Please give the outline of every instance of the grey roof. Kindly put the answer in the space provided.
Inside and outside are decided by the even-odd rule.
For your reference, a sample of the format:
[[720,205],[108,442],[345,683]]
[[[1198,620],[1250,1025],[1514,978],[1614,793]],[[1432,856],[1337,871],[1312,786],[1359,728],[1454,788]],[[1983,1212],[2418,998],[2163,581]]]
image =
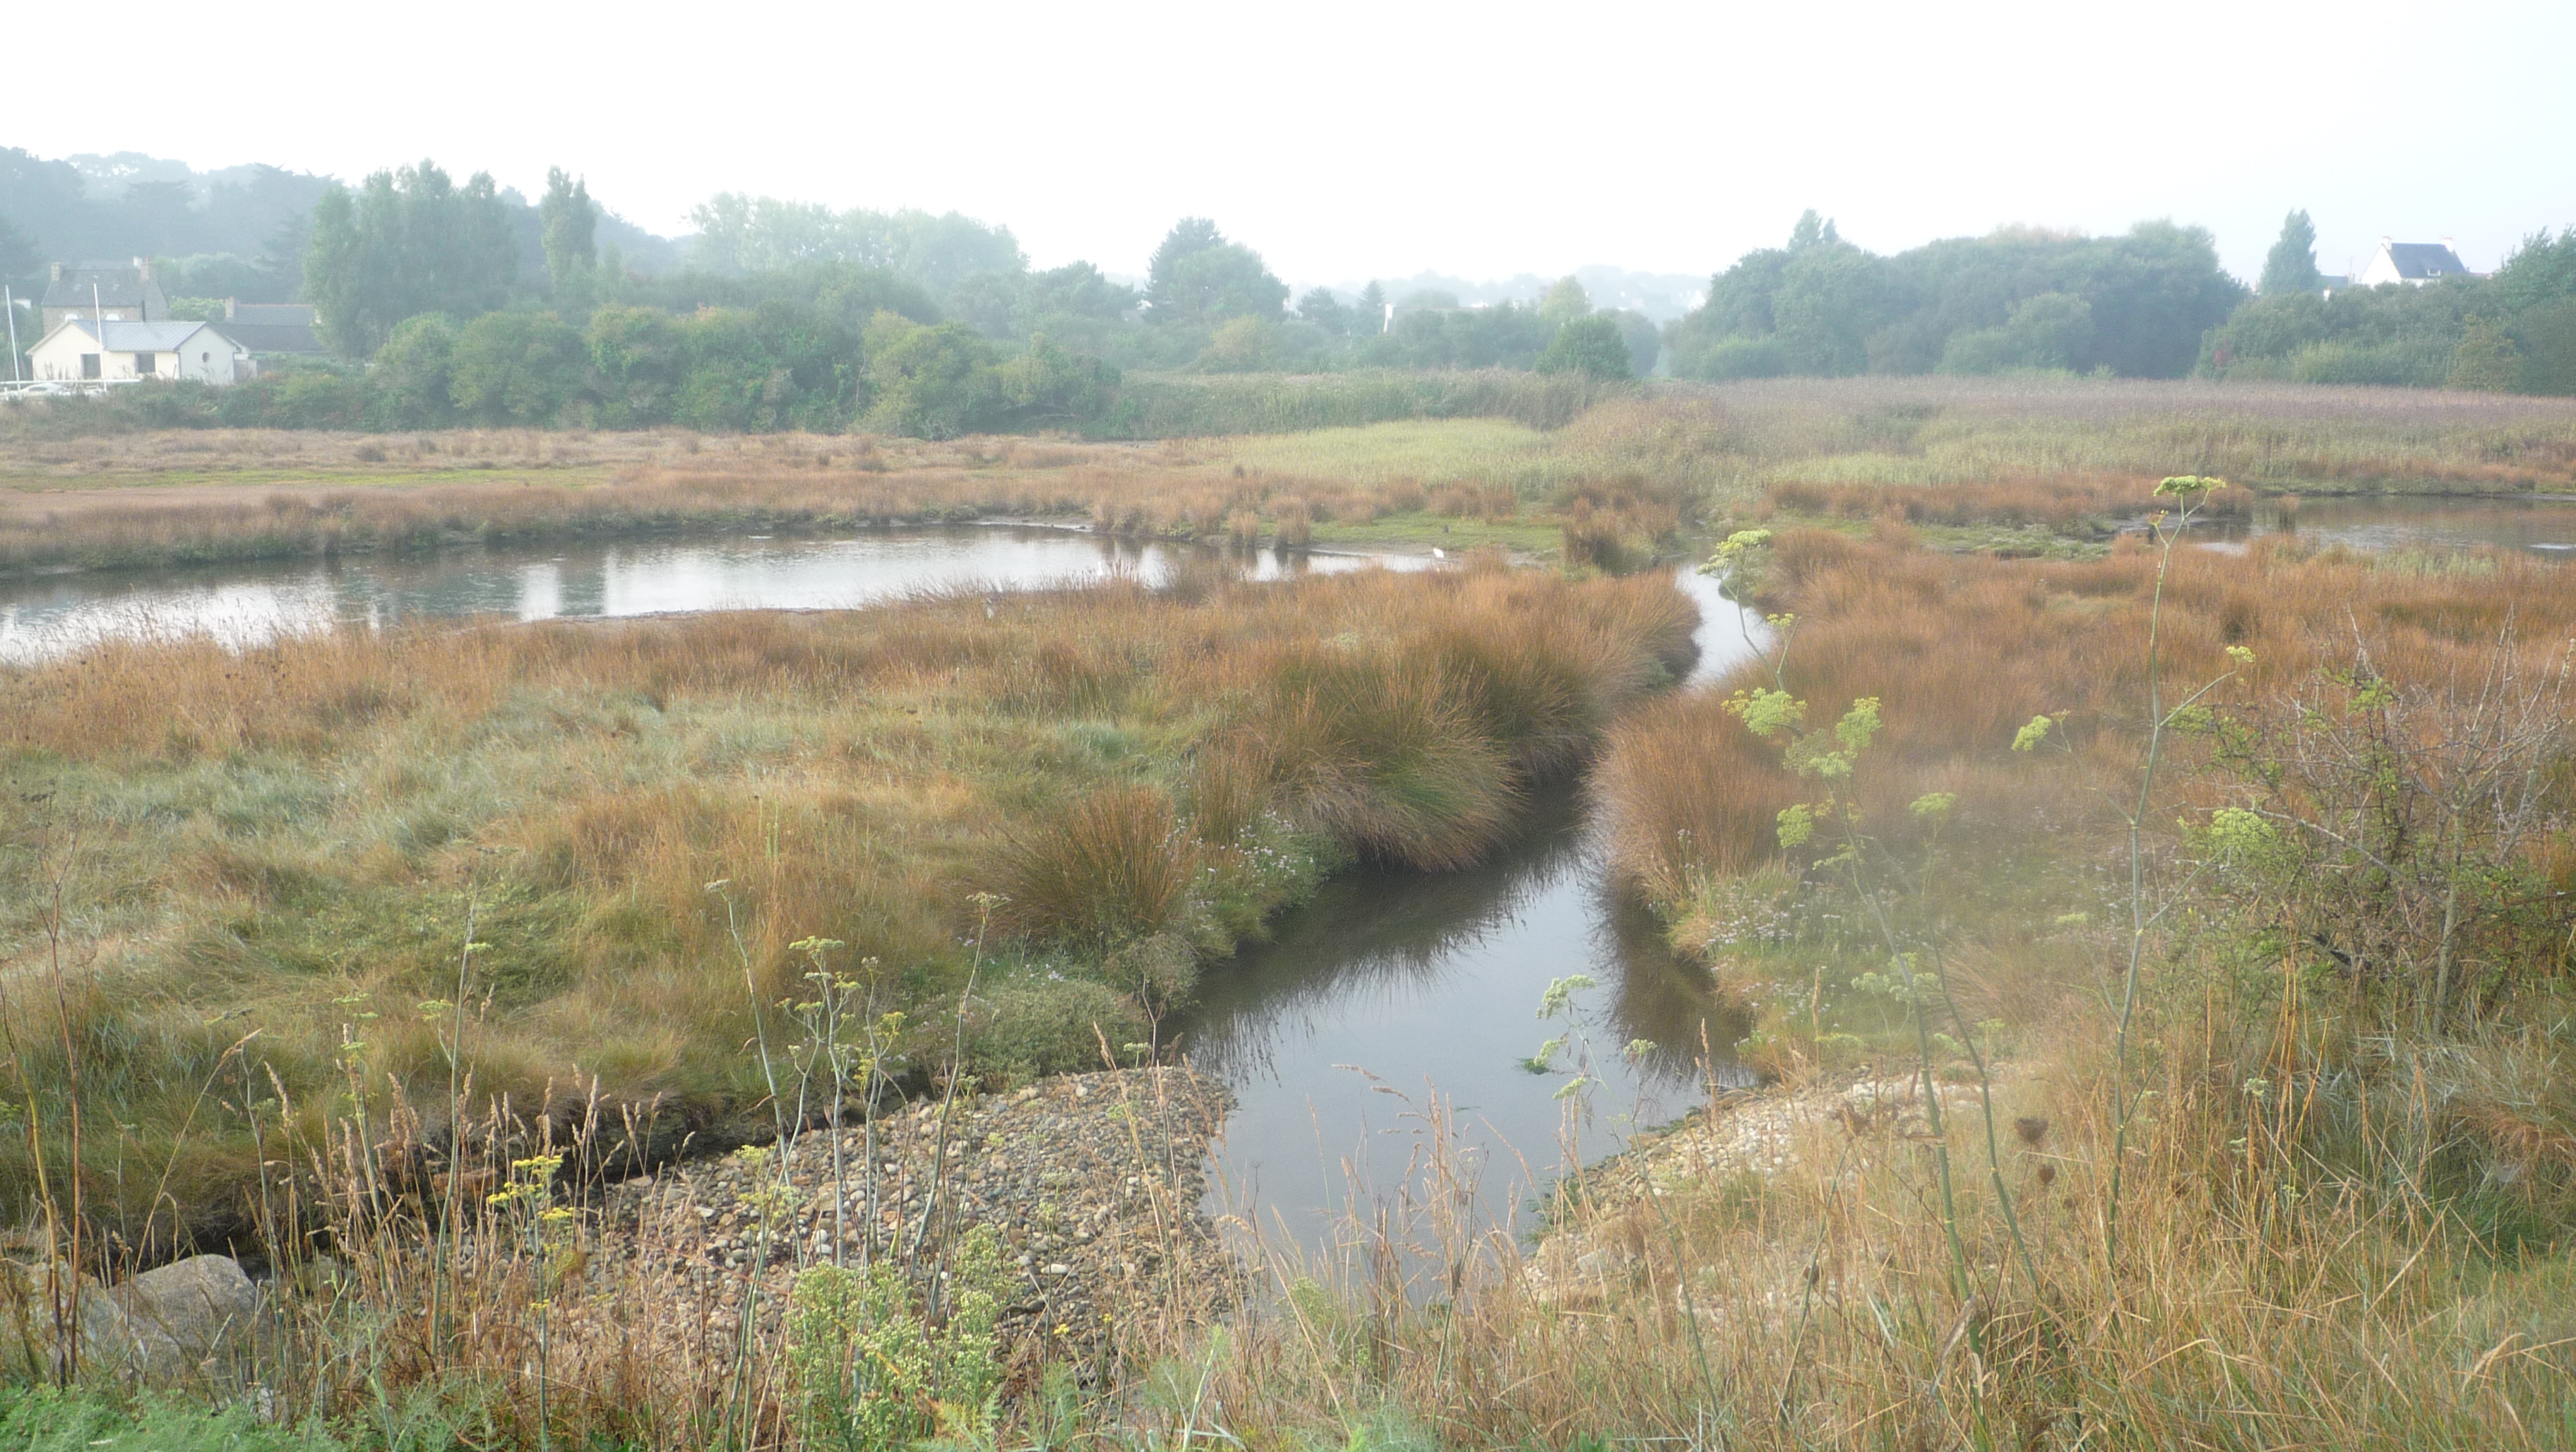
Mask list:
[[[110,320],[105,323],[104,352],[176,352],[202,331],[231,344],[232,340],[205,323],[193,321],[138,321]],[[92,319],[76,318],[61,325],[79,331],[94,339],[98,338],[100,325]]]
[[148,282],[138,267],[86,267],[66,268],[50,280],[42,301],[43,307],[58,308],[90,306],[94,301],[105,306],[141,307],[146,303]]
[[298,303],[268,303],[244,302],[236,298],[227,298],[225,302],[225,321],[276,326],[315,326],[318,310],[315,305]]
[[319,354],[326,351],[312,324],[248,322],[228,318],[220,324],[223,335],[255,354]]
[[2443,244],[2392,243],[2386,244],[2386,250],[2393,266],[2401,278],[2416,279],[2467,275],[2467,268],[2451,247]]

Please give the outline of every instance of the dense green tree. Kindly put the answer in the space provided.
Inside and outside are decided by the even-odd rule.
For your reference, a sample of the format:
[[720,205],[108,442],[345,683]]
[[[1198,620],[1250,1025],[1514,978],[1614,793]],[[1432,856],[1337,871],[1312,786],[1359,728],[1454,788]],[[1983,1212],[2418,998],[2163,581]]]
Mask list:
[[1373,366],[1437,369],[1498,367],[1525,369],[1535,365],[1554,331],[1531,306],[1502,305],[1471,309],[1458,307],[1444,294],[1452,306],[1401,305],[1391,332],[1365,340],[1356,357]]
[[2280,235],[2268,253],[2257,289],[2259,295],[2269,297],[2320,290],[2323,284],[2315,256],[2315,227],[2304,209],[2287,213]]
[[1653,321],[1642,313],[1632,310],[1617,310],[1601,315],[1612,319],[1617,325],[1629,349],[1631,368],[1636,376],[1647,376],[1653,373],[1661,356],[1663,344],[1662,332]]
[[671,405],[673,421],[690,428],[710,432],[765,431],[782,427],[791,408],[792,374],[773,351],[756,309],[705,309],[675,322],[683,368]]
[[2219,268],[2213,236],[2205,229],[2152,220],[2134,225],[2129,233],[2085,254],[2088,265],[2078,286],[2067,289],[2085,297],[2093,310],[2096,361],[2127,377],[2180,377],[2191,369],[2208,330],[2222,323],[2246,296],[2245,288]]
[[470,320],[457,330],[452,352],[451,399],[460,413],[478,422],[495,425],[540,425],[551,423],[584,383],[587,355],[581,333],[552,313],[490,312]]
[[996,371],[999,390],[1016,424],[1023,426],[1075,426],[1100,417],[1111,406],[1119,380],[1119,372],[1098,359],[1071,353],[1039,334],[1031,337],[1026,352],[1000,365]]
[[1280,324],[1264,318],[1243,316],[1228,319],[1213,330],[1208,343],[1191,365],[1200,372],[1253,372],[1278,370],[1284,355]]
[[1383,333],[1386,328],[1385,310],[1387,298],[1383,288],[1376,280],[1371,280],[1363,288],[1355,304],[1356,330],[1363,335],[1375,335]]
[[1884,260],[1842,241],[1828,240],[1793,249],[1772,302],[1775,330],[1793,372],[1830,376],[1860,373],[1868,366],[1868,339],[1893,319],[1899,307],[1895,282]]
[[610,428],[638,428],[671,421],[687,370],[683,335],[672,315],[659,309],[613,305],[593,312],[586,334],[591,387],[600,402],[600,424]]
[[1225,239],[1209,218],[1184,218],[1173,228],[1152,258],[1146,295],[1152,321],[1164,325],[1212,325],[1237,316],[1278,320],[1288,295],[1288,286],[1269,272],[1258,253]]
[[1834,244],[1841,242],[1835,223],[1830,219],[1822,218],[1816,210],[1811,208],[1804,211],[1793,227],[1787,250],[1793,254],[1813,247]]
[[2561,396],[2576,395],[2576,299],[2534,307],[2519,318],[2521,369],[2516,388],[2524,393]]
[[395,327],[369,367],[369,378],[383,424],[398,428],[438,428],[449,424],[454,412],[453,379],[456,330],[451,320],[441,314],[423,314],[405,320]]
[[2545,230],[2528,236],[2491,279],[2491,290],[2498,307],[2508,314],[2519,314],[2560,302],[2576,300],[2576,228],[2568,228],[2553,239]]
[[1948,336],[1937,371],[1955,374],[1992,374],[2014,369],[2074,370],[2083,367],[2093,348],[2093,325],[2090,305],[2081,297],[2061,292],[2042,293],[2014,304],[2003,327],[1959,331]]
[[326,340],[346,358],[370,356],[400,320],[430,311],[468,318],[501,307],[508,295],[518,259],[510,217],[489,174],[478,173],[460,189],[432,161],[369,176],[355,194],[334,184],[317,200],[304,268],[305,296],[317,305]]
[[1630,348],[1615,319],[1605,316],[1591,316],[1575,319],[1559,328],[1535,366],[1539,372],[1576,372],[1603,379],[1625,379],[1633,377]]
[[1352,310],[1344,306],[1329,288],[1315,287],[1298,299],[1297,310],[1300,316],[1332,337],[1342,337],[1353,333],[1355,319]]
[[1578,280],[1570,275],[1554,283],[1538,304],[1538,313],[1543,320],[1552,326],[1559,326],[1589,315],[1592,310],[1590,299]]
[[791,270],[806,264],[834,263],[886,270],[942,296],[978,272],[1024,272],[1027,262],[1010,230],[955,213],[933,214],[913,208],[890,213],[859,209],[836,213],[823,205],[725,193],[692,210],[698,232],[690,247],[693,267],[725,277]]
[[2252,299],[2207,334],[2201,358],[2202,371],[2214,376],[2337,383],[2441,387],[2449,378],[2471,314],[2493,311],[2482,299],[2487,284],[2475,279],[2455,277],[2421,287],[2338,288],[2330,299],[2316,292]]
[[598,262],[596,242],[597,212],[586,191],[586,181],[572,178],[559,168],[549,168],[547,190],[538,207],[542,230],[542,242],[551,295],[559,308],[586,312],[593,300]]
[[1008,401],[989,344],[964,324],[953,322],[924,327],[891,313],[880,313],[865,332],[865,355],[873,399],[866,421],[872,430],[930,438],[952,438],[987,426]]
[[2520,377],[2520,353],[2501,321],[2489,315],[2467,319],[2461,342],[2456,346],[2447,382],[2450,388],[2475,391],[2500,392],[2511,390]]
[[0,215],[0,280],[15,285],[29,280],[37,273],[39,260],[34,242],[5,215]]
[[1044,332],[1061,343],[1069,341],[1094,354],[1107,350],[1113,337],[1130,325],[1140,297],[1135,289],[1111,281],[1091,263],[1079,261],[1042,272],[983,271],[964,279],[948,294],[949,311],[991,339],[1020,339]]

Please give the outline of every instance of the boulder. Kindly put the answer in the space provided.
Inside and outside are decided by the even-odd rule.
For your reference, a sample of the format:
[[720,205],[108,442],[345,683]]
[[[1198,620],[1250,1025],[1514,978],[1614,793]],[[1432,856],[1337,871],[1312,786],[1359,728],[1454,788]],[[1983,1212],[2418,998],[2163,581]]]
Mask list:
[[77,1309],[82,1364],[159,1381],[186,1375],[241,1342],[260,1308],[258,1290],[231,1256],[203,1255],[172,1263],[113,1286],[102,1286],[87,1276],[74,1277],[66,1266],[9,1264],[0,1299],[6,1302],[4,1361],[24,1374],[46,1375],[58,1367],[62,1353],[54,1331],[54,1302],[58,1291]]

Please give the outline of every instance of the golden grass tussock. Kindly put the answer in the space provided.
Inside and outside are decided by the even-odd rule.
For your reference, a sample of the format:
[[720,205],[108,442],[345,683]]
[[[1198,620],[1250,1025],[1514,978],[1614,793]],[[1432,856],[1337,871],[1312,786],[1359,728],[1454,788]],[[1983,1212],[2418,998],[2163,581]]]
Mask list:
[[[1760,597],[1767,609],[1796,617],[1785,651],[1786,688],[1810,704],[1811,723],[1830,720],[1863,696],[1881,700],[1880,768],[1854,780],[1864,809],[1881,828],[1901,831],[1906,804],[1926,791],[1950,791],[1986,821],[2102,821],[2077,782],[2132,760],[2146,718],[2145,642],[2156,558],[2133,537],[2099,561],[2044,563],[1935,553],[1902,540],[1858,540],[1816,529],[1784,533]],[[2374,668],[2401,684],[2475,679],[2508,631],[2536,666],[2576,634],[2576,598],[2556,565],[2523,556],[2496,556],[2485,570],[2406,571],[2366,555],[2259,546],[2242,556],[2186,546],[2174,554],[2159,645],[2167,691],[2174,699],[2233,671],[2220,700],[2258,699],[2296,688],[2364,645]],[[1657,703],[1616,727],[1595,779],[1620,866],[1662,901],[1683,902],[1693,875],[1739,873],[1775,854],[1775,813],[1814,794],[1783,767],[1778,746],[1755,739],[1725,708],[1731,692],[1770,683],[1758,666],[1746,666],[1715,688]],[[2059,723],[2054,750],[2035,761],[2009,751],[2018,728],[2043,713]],[[2250,667],[2231,662],[2229,647],[2252,651]]]
[[1186,836],[1168,798],[1151,787],[1127,785],[1094,792],[1014,838],[999,852],[996,881],[1005,925],[1030,934],[1068,937],[1104,945],[1163,932],[1182,902],[1197,866],[1195,844]]
[[[272,1072],[297,1102],[316,1102],[346,1069],[404,1094],[447,1085],[452,1031],[424,1002],[471,1004],[475,1092],[534,1109],[576,1094],[717,1120],[767,1095],[753,1041],[811,968],[796,943],[831,938],[882,1008],[911,1009],[915,1025],[894,1052],[917,1073],[933,1070],[981,918],[971,895],[998,892],[985,988],[1047,1023],[1017,1034],[978,1021],[975,1037],[1021,1056],[967,1066],[997,1081],[1097,1058],[1092,1017],[1114,1044],[1135,1040],[1138,983],[1105,963],[1124,942],[1154,936],[1217,957],[1350,852],[1437,868],[1471,861],[1505,837],[1529,780],[1571,766],[1620,707],[1663,683],[1688,646],[1694,611],[1661,579],[1574,581],[1486,567],[1412,575],[1372,571],[1266,586],[1215,579],[1161,593],[1126,584],[1055,594],[927,600],[872,611],[317,634],[235,652],[204,641],[104,643],[75,658],[9,670],[0,692],[0,761],[10,797],[0,983],[23,983],[61,947],[67,982],[90,985],[67,1019],[98,1121],[129,1129],[86,1147],[100,1191],[139,1244],[153,1187],[111,1174],[117,1160],[190,1165],[168,1200],[191,1213],[227,1204],[257,1159],[242,1112]],[[50,998],[7,990],[46,1123],[64,1084]],[[0,1154],[10,1195],[31,1183],[24,1138]]]

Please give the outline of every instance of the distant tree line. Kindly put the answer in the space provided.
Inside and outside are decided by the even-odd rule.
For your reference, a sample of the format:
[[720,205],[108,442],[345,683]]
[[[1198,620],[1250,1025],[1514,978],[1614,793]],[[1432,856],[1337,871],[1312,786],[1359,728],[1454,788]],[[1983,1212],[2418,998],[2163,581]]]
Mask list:
[[1361,366],[1534,369],[1623,378],[1651,367],[1661,340],[1642,317],[1596,314],[1570,278],[1536,306],[1460,309],[1451,298],[1410,298],[1389,330],[1377,298],[1349,310],[1321,289],[1290,314],[1285,283],[1207,219],[1182,219],[1155,252],[1143,290],[1116,283],[1089,262],[1033,271],[1008,230],[953,214],[851,212],[726,194],[697,210],[701,231],[682,270],[647,276],[596,243],[598,213],[584,182],[557,169],[536,208],[543,277],[525,277],[503,199],[488,175],[457,182],[426,161],[326,190],[315,206],[302,278],[344,367],[332,376],[265,379],[201,407],[274,422],[389,428],[577,422],[615,428],[672,423],[705,430],[862,429],[934,436],[1017,428],[1114,426],[1123,364],[1214,373]]
[[[300,298],[316,303],[335,366],[285,368],[194,411],[256,422],[404,428],[459,422],[750,429],[855,427],[939,434],[1014,427],[1115,428],[1122,373],[1509,369],[1626,378],[1658,371],[1708,380],[1871,373],[2204,375],[2576,392],[2576,232],[2532,238],[2494,278],[2325,294],[2307,216],[2293,212],[2267,260],[2258,296],[2221,271],[2207,231],[2150,221],[2108,238],[2011,228],[1881,256],[1842,239],[1832,221],[1808,211],[1781,247],[1751,251],[1714,276],[1701,306],[1662,329],[1638,312],[1597,309],[1571,276],[1534,301],[1467,307],[1444,291],[1291,292],[1257,252],[1204,218],[1184,218],[1167,233],[1137,287],[1086,261],[1035,270],[1009,229],[950,212],[846,210],[727,192],[697,208],[686,252],[613,219],[562,169],[532,205],[479,173],[460,183],[430,161],[374,173],[353,187],[264,167],[186,181],[143,179],[170,165],[138,157],[116,198],[91,196],[79,168],[0,149],[0,276],[36,280],[42,262],[108,236],[234,247],[265,226],[260,250],[162,258],[167,293]],[[45,219],[41,234],[11,221],[12,206]]]
[[1711,379],[1874,373],[1989,374],[2028,370],[2172,378],[2192,371],[2205,332],[2221,323],[2248,294],[2219,265],[2210,233],[2165,222],[2142,222],[2122,236],[2094,238],[2006,228],[1985,237],[1946,239],[1891,256],[1876,255],[1840,238],[1834,223],[1810,211],[1799,220],[1785,246],[1748,253],[1712,280],[1706,303],[1667,329],[1673,373]]
[[2206,337],[2199,361],[2200,371],[2210,377],[2456,388],[2576,396],[2576,228],[2530,235],[2492,276],[2448,276],[2420,285],[2327,288],[2314,259],[2314,229],[2305,211],[2291,212],[2267,260],[2259,292]]

